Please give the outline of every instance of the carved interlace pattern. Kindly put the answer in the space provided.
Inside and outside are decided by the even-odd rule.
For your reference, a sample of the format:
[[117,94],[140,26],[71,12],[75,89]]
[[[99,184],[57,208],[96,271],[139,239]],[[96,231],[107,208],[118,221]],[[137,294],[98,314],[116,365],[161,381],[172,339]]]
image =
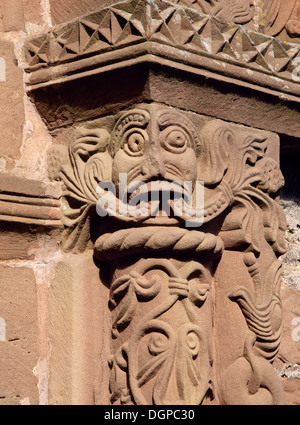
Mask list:
[[[113,371],[111,383],[111,399],[113,403],[118,401],[124,404],[133,401],[137,404],[200,404],[209,388],[209,355],[206,337],[201,323],[196,313],[198,308],[206,301],[210,287],[209,278],[203,266],[196,262],[190,262],[178,270],[171,261],[162,259],[146,259],[137,263],[134,271],[115,280],[111,286],[111,306],[113,319],[112,336],[113,340],[123,340],[122,334],[130,335],[128,339],[119,346],[116,353],[111,360],[110,365]],[[146,302],[154,306],[140,321],[137,326],[130,326],[133,318],[140,316],[141,306]],[[145,393],[143,387],[150,384],[152,388],[150,394]],[[127,326],[131,331],[126,333]],[[145,357],[145,347],[148,353]],[[172,313],[171,318],[169,313],[170,309]],[[130,381],[128,386],[127,376]]]

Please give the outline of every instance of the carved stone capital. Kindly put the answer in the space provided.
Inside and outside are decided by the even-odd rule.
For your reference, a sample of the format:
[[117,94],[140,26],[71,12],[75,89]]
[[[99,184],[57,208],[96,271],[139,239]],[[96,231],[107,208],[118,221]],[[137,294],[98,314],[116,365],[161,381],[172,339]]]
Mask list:
[[[279,167],[279,133],[298,136],[299,82],[297,78],[300,44],[281,39],[285,27],[290,36],[296,2],[290,1],[286,9],[281,1],[263,1],[261,10],[251,1],[132,0],[118,3],[52,29],[49,33],[29,41],[26,48],[28,80],[27,87],[55,140],[49,152],[49,177],[62,183],[63,222],[64,226],[63,250],[74,253],[92,250],[102,281],[109,289],[110,334],[107,341],[111,354],[97,375],[109,373],[109,384],[106,389],[111,404],[283,404],[283,394],[280,382],[272,364],[277,355],[281,337],[280,262],[278,258],[285,252],[285,219],[278,202],[279,191],[285,183]],[[264,13],[265,21],[259,23],[259,12]]]
[[[285,220],[276,199],[284,181],[277,162],[278,137],[271,133],[240,126],[158,104],[138,104],[112,117],[92,121],[68,132],[69,145],[56,145],[49,154],[50,175],[63,182],[65,240],[64,249],[75,251],[85,250],[94,240],[95,256],[102,273],[106,268],[110,287],[110,307],[112,315],[110,401],[119,404],[158,404],[261,403],[282,403],[282,396],[278,379],[270,363],[277,354],[281,334],[280,267],[277,257],[285,252],[284,238]],[[235,304],[234,317],[240,333],[233,353],[219,362],[222,340],[231,338],[231,327],[226,324],[228,313],[219,314],[225,304],[230,311]],[[203,196],[199,198],[196,186],[202,181]],[[239,379],[239,392],[228,389]],[[126,184],[122,186],[119,176],[126,176]],[[239,378],[235,377],[234,368],[241,369]],[[164,202],[167,187],[170,197]],[[225,334],[217,336],[221,328]]]

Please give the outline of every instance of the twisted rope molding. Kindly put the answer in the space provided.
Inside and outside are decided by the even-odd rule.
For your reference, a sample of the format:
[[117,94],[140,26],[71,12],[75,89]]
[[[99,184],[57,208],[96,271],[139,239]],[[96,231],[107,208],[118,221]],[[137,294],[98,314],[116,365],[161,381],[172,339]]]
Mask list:
[[143,228],[133,228],[120,230],[110,234],[105,234],[98,239],[95,244],[95,256],[99,261],[111,260],[122,255],[130,255],[136,253],[159,251],[172,251],[172,253],[189,252],[209,254],[213,256],[220,256],[223,250],[223,241],[218,237],[214,235],[188,229],[159,226],[151,226]]

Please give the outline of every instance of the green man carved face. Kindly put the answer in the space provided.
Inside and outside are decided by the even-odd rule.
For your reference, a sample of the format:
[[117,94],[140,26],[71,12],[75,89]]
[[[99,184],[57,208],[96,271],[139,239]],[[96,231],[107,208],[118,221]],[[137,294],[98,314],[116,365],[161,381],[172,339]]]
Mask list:
[[128,185],[134,181],[149,182],[154,180],[174,182],[178,182],[182,185],[187,181],[195,184],[197,177],[197,151],[199,144],[199,137],[195,128],[191,121],[173,109],[159,109],[149,107],[149,110],[135,109],[124,113],[117,122],[111,137],[111,143],[110,148],[113,159],[112,176],[113,182],[118,189],[119,175],[124,172],[127,176]]

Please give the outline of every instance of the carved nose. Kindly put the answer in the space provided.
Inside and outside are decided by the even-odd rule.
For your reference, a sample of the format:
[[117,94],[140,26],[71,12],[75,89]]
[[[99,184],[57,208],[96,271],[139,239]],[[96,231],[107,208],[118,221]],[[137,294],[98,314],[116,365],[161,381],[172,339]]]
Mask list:
[[142,175],[144,176],[145,180],[157,179],[162,178],[160,179],[164,179],[165,175],[165,167],[164,163],[160,157],[158,153],[157,155],[149,157],[142,165]]

